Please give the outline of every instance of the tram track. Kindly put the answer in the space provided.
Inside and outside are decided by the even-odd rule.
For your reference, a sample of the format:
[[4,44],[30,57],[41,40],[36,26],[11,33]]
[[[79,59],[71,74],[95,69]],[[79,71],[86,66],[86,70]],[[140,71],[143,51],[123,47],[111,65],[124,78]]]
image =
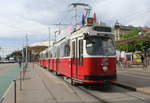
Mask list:
[[140,100],[146,103],[150,103],[150,98],[149,101],[147,100],[145,100],[145,98],[137,96],[137,95],[126,93],[126,95],[131,96]]
[[85,92],[90,95],[96,99],[101,103],[109,103],[109,102],[101,98],[100,98],[97,96],[91,93],[84,88],[82,87],[78,87],[79,89]]
[[[74,93],[77,96],[80,98],[80,100],[82,100],[82,103],[87,103],[87,102],[85,102],[84,100],[82,100],[81,96],[79,94],[75,89],[79,89],[81,90],[87,94],[89,95],[98,101],[93,103],[110,103],[98,97],[97,96],[89,92],[81,86],[77,86],[77,87],[72,86],[70,83],[67,82],[67,81],[64,81],[63,76],[57,77],[58,79],[61,79],[63,82],[67,83],[67,85]],[[53,76],[56,76],[56,74],[55,73],[51,73]],[[50,94],[52,94],[51,91],[47,88],[49,92],[50,91]],[[44,82],[45,85],[47,84],[44,82],[44,80],[42,80]],[[56,100],[56,97],[55,100]],[[48,72],[48,71],[46,70]],[[47,86],[46,86],[47,87]]]
[[[92,89],[87,89],[83,87],[78,87],[78,88],[87,93],[93,96],[97,99],[103,102],[104,103],[111,103],[116,99],[115,97],[113,101],[113,98],[112,101],[108,99],[106,99],[108,100],[104,99],[108,97],[109,98],[109,94],[114,93],[112,92],[117,92],[119,91],[115,91],[115,90],[111,92],[107,91],[108,92],[105,92],[98,90],[94,91],[96,90],[93,91]],[[137,92],[135,92],[131,90],[127,92],[122,92],[121,90],[120,94],[125,96],[129,98],[132,98],[139,101],[139,102],[136,103],[150,103],[150,98],[147,100],[143,97],[137,95]],[[108,96],[101,96],[104,94],[108,93],[106,94],[108,94]],[[125,98],[123,97],[122,97],[123,100]],[[121,97],[119,97],[120,98],[121,100]],[[120,86],[119,88],[121,88]]]
[[[53,98],[56,101],[56,103],[59,103],[54,95],[53,95],[52,91],[49,89],[45,80],[42,79],[42,81],[46,89],[47,89],[50,95],[52,95]],[[74,92],[75,95],[76,95],[77,97],[79,97],[80,100],[82,100],[81,97],[78,95],[78,93],[71,87],[71,85],[70,86],[68,85],[67,86],[69,86],[69,88]],[[53,76],[56,76],[56,74],[51,73]],[[40,77],[43,76],[41,74],[38,74]],[[86,103],[86,102],[82,101],[82,103]],[[47,70],[44,70],[48,72]],[[61,79],[61,78],[58,78],[58,79]],[[69,84],[69,83],[68,83]]]
[[[81,86],[77,86],[75,87],[71,85],[72,84],[66,81],[64,82],[68,84],[67,87],[68,85],[70,89],[71,88],[78,97],[80,97],[76,91],[75,89],[77,89],[75,88],[79,89],[89,95],[96,99],[98,102],[95,103],[111,103],[95,95],[87,90],[83,87]],[[57,77],[60,79],[64,81],[65,80],[61,77]],[[55,77],[56,75],[52,73]]]
[[[129,91],[126,93],[127,92],[121,92],[121,94],[123,94],[129,97],[135,98],[139,100],[138,101],[140,100],[141,102],[138,102],[140,103],[142,102],[143,103],[150,103],[150,97],[149,100],[146,100],[145,98],[137,96],[136,93],[137,92],[131,89],[129,89],[122,87],[119,86],[114,84],[110,84],[112,85]],[[93,97],[101,103],[112,103],[112,101],[105,100],[105,99],[100,97],[96,95],[92,92],[92,88],[91,90],[84,88],[86,87],[81,86],[77,86],[77,88],[85,92],[89,95]],[[101,93],[101,91],[98,90],[94,92],[97,92],[97,94]],[[72,89],[74,87],[71,87],[71,84],[67,82]],[[135,94],[128,93],[129,92],[134,92]],[[115,90],[114,92],[116,92]]]
[[[95,103],[114,103],[114,101],[116,101],[118,99],[123,101],[127,103],[129,102],[128,99],[128,98],[132,101],[133,99],[134,103],[136,101],[139,101],[135,103],[150,103],[150,98],[144,99],[146,98],[135,95],[138,93],[134,91],[129,89],[126,89],[122,87],[112,84],[113,87],[118,88],[120,88],[118,89],[110,91],[112,90],[98,90],[100,89],[95,90],[87,88],[86,88],[83,86],[76,86],[76,87],[71,85],[71,84],[66,81],[64,81],[63,76],[61,76],[56,78],[63,80],[66,84],[67,82],[67,86],[74,91],[75,95],[77,95],[79,98],[80,96],[77,91],[76,89],[78,89],[84,92],[97,100],[98,102]],[[118,93],[118,95],[121,94],[119,95],[124,95],[122,96],[114,97],[113,99],[113,97],[115,93]],[[112,94],[112,97],[109,101],[110,96],[109,98],[110,94]],[[53,73],[50,74],[54,74],[52,75],[57,76]],[[101,96],[104,94],[106,96]],[[106,95],[107,93],[108,95],[108,96]],[[118,90],[120,89],[120,91]],[[143,93],[142,95],[144,95]],[[109,99],[106,99],[107,98]]]
[[[86,90],[85,88],[81,86],[77,86],[77,88],[81,90],[87,94],[91,96],[97,100],[98,100],[98,103],[110,103],[108,102],[107,101],[100,98]],[[77,92],[75,91],[75,87],[72,86],[69,82],[65,81],[72,90],[79,96]],[[62,78],[61,78],[62,80],[64,79]]]

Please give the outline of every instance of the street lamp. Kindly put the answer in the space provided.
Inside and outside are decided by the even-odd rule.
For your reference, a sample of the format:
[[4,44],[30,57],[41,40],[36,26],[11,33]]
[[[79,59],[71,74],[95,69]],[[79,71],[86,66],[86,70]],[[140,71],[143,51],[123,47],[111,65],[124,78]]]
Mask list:
[[28,61],[28,34],[26,34],[26,65]]
[[49,33],[49,49],[50,47],[50,41],[51,31],[50,27],[48,27]]

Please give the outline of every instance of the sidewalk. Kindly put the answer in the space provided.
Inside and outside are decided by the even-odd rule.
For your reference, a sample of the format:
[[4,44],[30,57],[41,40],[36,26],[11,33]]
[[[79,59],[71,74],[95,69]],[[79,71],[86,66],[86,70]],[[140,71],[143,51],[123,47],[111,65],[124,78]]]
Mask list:
[[[130,69],[122,70],[118,70],[117,73],[117,82],[116,84],[129,89],[143,93],[148,94],[150,95],[150,81],[149,83],[150,79],[150,72],[143,70],[143,68],[128,68]],[[149,68],[148,69],[149,71]]]
[[[66,82],[65,82],[56,76],[41,68],[36,63],[34,66],[34,70],[32,64],[29,64],[27,71],[25,75],[25,79],[23,83],[23,88],[21,92],[19,86],[20,88],[19,81],[21,80],[17,80],[17,103],[98,103],[96,100],[85,93],[81,92],[66,84]],[[14,103],[13,89],[15,88],[11,87],[5,99],[2,103]]]

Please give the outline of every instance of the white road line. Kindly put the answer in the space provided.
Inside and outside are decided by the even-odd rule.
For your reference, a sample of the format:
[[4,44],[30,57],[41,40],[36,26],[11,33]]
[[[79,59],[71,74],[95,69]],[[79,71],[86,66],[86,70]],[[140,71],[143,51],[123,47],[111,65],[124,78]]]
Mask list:
[[0,98],[0,103],[5,99],[5,97],[9,91],[13,84],[13,83],[12,81],[8,88],[2,96],[1,100]]

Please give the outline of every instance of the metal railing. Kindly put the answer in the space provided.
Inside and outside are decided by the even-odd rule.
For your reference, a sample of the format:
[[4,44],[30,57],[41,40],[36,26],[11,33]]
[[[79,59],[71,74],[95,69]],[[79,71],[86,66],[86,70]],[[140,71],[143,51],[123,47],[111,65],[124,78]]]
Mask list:
[[[11,102],[12,103],[12,101],[14,101],[13,103],[17,103],[17,89],[18,91],[17,86],[17,84],[18,82],[20,87],[19,88],[20,91],[22,91],[23,87],[22,83],[23,85],[22,81],[23,82],[25,76],[26,70],[28,64],[27,63],[23,65],[22,66],[22,67],[19,72],[19,78],[17,78],[16,79],[12,81],[8,88],[5,92],[0,99],[0,103],[4,103],[2,102],[6,103],[5,102],[7,103],[7,101],[11,101]],[[9,95],[10,92],[11,96],[13,96],[13,98],[10,98],[6,96]],[[19,80],[17,83],[17,79]]]
[[140,68],[145,71],[149,71],[148,70],[150,71],[150,59],[145,59],[143,63],[139,63],[131,61],[122,61],[118,60],[116,61],[116,65],[118,70],[125,70],[133,68]]

